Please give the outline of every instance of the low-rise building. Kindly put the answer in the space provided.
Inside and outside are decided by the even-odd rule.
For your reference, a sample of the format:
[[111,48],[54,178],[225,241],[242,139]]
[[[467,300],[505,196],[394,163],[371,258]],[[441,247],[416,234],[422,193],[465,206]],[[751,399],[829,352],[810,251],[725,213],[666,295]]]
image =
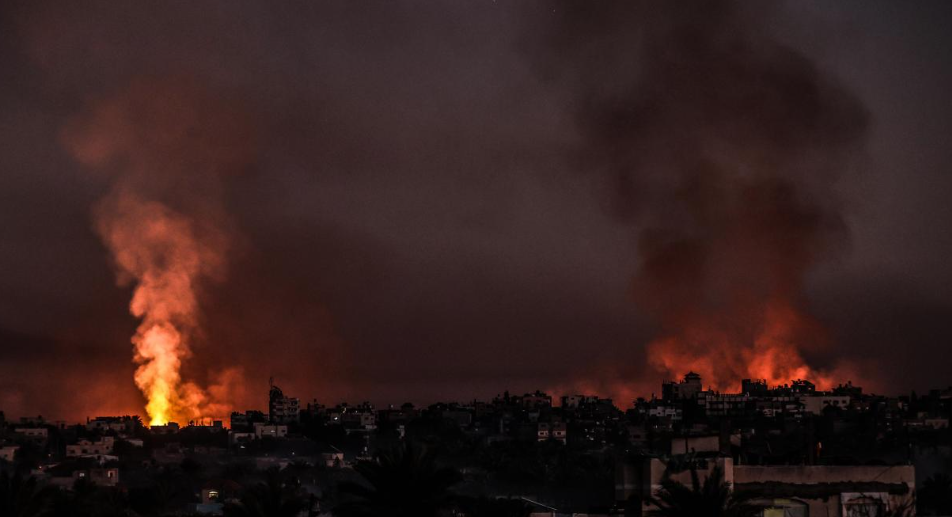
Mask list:
[[132,431],[139,423],[131,417],[122,417],[100,416],[87,421],[85,425],[87,431],[96,432],[100,432],[113,431],[118,433],[122,433]]
[[150,431],[154,434],[173,434],[177,433],[180,429],[180,425],[175,422],[168,422],[167,424],[161,425],[154,425],[150,427]]
[[547,441],[550,437],[550,425],[547,423],[539,423],[535,425],[536,437],[537,441]]
[[285,425],[259,423],[255,423],[253,427],[255,437],[259,439],[267,437],[276,438],[286,438],[288,431],[288,427]]
[[750,397],[745,394],[724,394],[708,391],[697,394],[697,404],[703,408],[708,416],[737,416],[744,415],[747,411],[751,403]]
[[692,469],[702,480],[719,468],[725,482],[734,490],[750,498],[751,503],[763,509],[762,516],[779,515],[796,517],[819,516],[834,516],[851,517],[879,515],[907,504],[912,500],[915,483],[915,468],[911,465],[879,466],[837,466],[815,465],[785,466],[735,465],[730,457],[722,457],[706,459],[698,458],[685,462],[667,464],[657,457],[643,457],[623,462],[616,470],[616,498],[620,503],[634,500],[640,507],[634,514],[639,515],[656,509],[652,501],[662,486],[662,481],[669,478],[687,486],[691,485]]
[[109,455],[113,453],[115,439],[110,436],[106,436],[97,441],[93,442],[88,440],[81,440],[76,444],[66,446],[66,457],[73,457]]
[[53,476],[49,478],[49,483],[54,486],[58,486],[65,489],[72,489],[76,482],[81,480],[85,480],[98,486],[114,487],[119,484],[119,469],[116,467],[103,467],[99,468],[86,468],[74,470],[69,476]]
[[16,454],[20,447],[16,445],[8,445],[0,447],[0,460],[9,462],[13,462],[15,458]]
[[565,395],[560,398],[560,404],[563,409],[573,409],[578,408],[581,402],[584,398],[584,395]]
[[818,415],[823,413],[824,409],[829,407],[846,410],[850,405],[850,397],[846,395],[808,395],[798,397],[798,400],[802,406],[804,412]]
[[682,410],[683,409],[671,406],[658,405],[648,409],[647,414],[649,417],[664,418],[668,418],[674,421],[678,421],[682,420]]
[[44,427],[20,427],[15,429],[15,433],[20,436],[39,444],[44,444],[47,442],[49,435],[48,429]]
[[229,446],[233,446],[240,445],[247,443],[255,439],[256,437],[255,433],[253,432],[229,431],[228,438]]
[[533,393],[526,394],[521,398],[523,407],[528,408],[540,408],[551,407],[552,400],[551,396],[540,391],[537,391]]
[[268,418],[263,412],[255,410],[248,410],[244,413],[234,412],[230,415],[230,429],[238,431],[246,431],[252,429],[253,423],[263,422],[267,422]]

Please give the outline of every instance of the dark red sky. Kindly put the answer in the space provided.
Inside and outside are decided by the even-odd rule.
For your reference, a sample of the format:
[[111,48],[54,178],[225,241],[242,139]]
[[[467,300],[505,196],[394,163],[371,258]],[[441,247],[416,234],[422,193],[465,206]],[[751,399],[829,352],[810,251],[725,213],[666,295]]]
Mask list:
[[[186,82],[240,110],[255,134],[250,157],[223,179],[220,197],[234,237],[226,278],[202,289],[203,329],[186,370],[191,378],[204,379],[220,367],[242,367],[248,392],[237,403],[262,405],[268,377],[304,399],[392,402],[488,397],[499,391],[565,387],[582,378],[595,387],[618,381],[653,387],[663,377],[646,363],[645,347],[654,334],[653,320],[633,301],[632,282],[639,265],[638,215],[619,214],[619,184],[586,154],[602,145],[585,126],[593,107],[638,81],[637,26],[606,22],[610,17],[576,11],[561,3],[422,2],[226,3],[165,2],[152,4],[4,2],[0,18],[0,409],[14,415],[37,413],[73,418],[99,412],[137,411],[142,402],[133,382],[130,337],[138,323],[128,313],[129,287],[117,287],[109,253],[93,229],[92,210],[114,179],[85,169],[63,148],[63,130],[94,103],[124,95],[135,84]],[[809,268],[802,289],[805,306],[830,331],[835,345],[806,352],[812,365],[854,364],[877,390],[891,392],[949,385],[952,308],[952,99],[952,6],[947,2],[795,2],[747,13],[775,43],[790,49],[849,95],[866,114],[859,151],[850,151],[851,163],[815,195],[834,198],[845,228],[834,247]],[[177,186],[160,193],[175,198]]]

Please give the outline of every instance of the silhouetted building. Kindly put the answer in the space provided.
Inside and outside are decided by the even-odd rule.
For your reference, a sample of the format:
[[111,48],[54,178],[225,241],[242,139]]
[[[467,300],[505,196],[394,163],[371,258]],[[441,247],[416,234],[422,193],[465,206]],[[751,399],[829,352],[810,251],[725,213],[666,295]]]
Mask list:
[[551,407],[552,400],[550,396],[538,390],[535,393],[525,394],[522,398],[523,407],[528,408],[540,408]]
[[76,444],[66,446],[66,456],[70,457],[95,456],[108,455],[112,454],[114,449],[115,439],[110,436],[106,436],[95,442],[88,440],[81,440]]
[[741,394],[756,397],[768,395],[768,386],[766,380],[756,379],[742,379],[742,387]]
[[263,412],[255,410],[248,410],[244,413],[234,412],[230,415],[230,429],[237,431],[250,431],[253,425],[260,422],[263,423],[268,421],[268,417]]
[[811,382],[807,380],[802,380],[798,379],[793,381],[791,387],[791,391],[796,394],[811,394],[815,393],[816,389],[815,385]]
[[300,406],[299,399],[285,396],[280,388],[272,383],[270,388],[269,397],[269,421],[278,424],[286,424],[300,421]]
[[701,378],[699,374],[692,372],[685,375],[683,380],[679,382],[664,382],[662,385],[662,398],[667,401],[674,400],[693,399],[701,392],[702,388]]

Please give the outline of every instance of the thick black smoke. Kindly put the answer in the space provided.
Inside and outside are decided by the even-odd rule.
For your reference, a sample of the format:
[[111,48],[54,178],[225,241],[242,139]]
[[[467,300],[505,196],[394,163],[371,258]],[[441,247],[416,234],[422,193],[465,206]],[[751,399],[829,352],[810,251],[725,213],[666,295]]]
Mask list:
[[578,168],[608,176],[615,209],[635,224],[640,262],[633,288],[638,304],[656,319],[659,331],[648,351],[650,362],[669,374],[680,375],[693,368],[715,386],[730,388],[749,376],[782,383],[806,375],[820,376],[804,364],[800,351],[825,344],[828,337],[808,313],[802,294],[807,273],[848,237],[837,181],[857,160],[865,141],[868,115],[859,101],[810,59],[773,37],[767,12],[745,3],[715,2],[605,2],[561,4],[549,38],[539,49],[541,72],[570,91],[583,141],[578,153]]
[[[141,409],[128,342],[138,323],[127,311],[132,288],[116,288],[110,255],[90,222],[90,210],[114,188],[114,177],[90,175],[61,142],[65,126],[92,106],[154,80],[186,81],[241,114],[254,133],[254,161],[218,183],[216,211],[226,216],[230,244],[224,281],[205,283],[201,292],[202,324],[183,375],[203,385],[220,385],[206,373],[226,365],[244,365],[245,406],[262,406],[271,375],[286,392],[307,399],[391,402],[463,399],[567,384],[583,375],[596,392],[622,382],[635,395],[648,395],[667,374],[647,365],[645,346],[654,337],[675,337],[696,312],[718,316],[697,325],[749,341],[763,317],[755,312],[768,295],[784,295],[808,339],[795,339],[806,363],[827,369],[846,356],[889,365],[877,390],[919,389],[952,380],[938,357],[947,349],[952,301],[949,152],[952,10],[944,3],[810,2],[723,4],[432,2],[125,2],[89,0],[81,4],[13,0],[0,5],[0,296],[0,409],[11,415],[41,412],[66,418]],[[159,200],[183,213],[204,205],[202,178],[173,175],[180,184]],[[864,140],[864,110],[846,90],[857,91],[871,112],[869,170],[860,176],[842,175]],[[243,126],[218,116],[202,129]],[[158,162],[182,164],[180,156],[155,152]],[[717,364],[734,365],[738,354],[729,351]],[[853,252],[838,253],[849,232]],[[634,275],[638,304],[630,300]]]

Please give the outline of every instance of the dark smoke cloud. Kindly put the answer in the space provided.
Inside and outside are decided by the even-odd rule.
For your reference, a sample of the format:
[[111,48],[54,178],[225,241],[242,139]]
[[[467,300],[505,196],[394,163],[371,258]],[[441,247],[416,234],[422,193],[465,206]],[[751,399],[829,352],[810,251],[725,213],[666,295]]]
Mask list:
[[635,280],[636,301],[659,323],[659,338],[649,350],[650,361],[673,376],[699,369],[714,386],[734,388],[741,378],[761,377],[785,382],[801,372],[800,351],[829,341],[820,328],[804,311],[803,286],[808,271],[846,236],[846,227],[835,181],[855,163],[864,143],[868,116],[861,103],[807,57],[778,41],[769,28],[764,8],[719,1],[682,4],[643,2],[571,4],[559,11],[539,69],[572,91],[584,140],[579,167],[606,173],[615,189],[617,211],[635,221],[641,262]]
[[[147,4],[7,2],[0,9],[0,143],[0,328],[13,332],[0,337],[0,411],[79,418],[99,409],[100,385],[111,386],[118,412],[142,405],[133,382],[128,340],[137,324],[128,313],[129,289],[117,288],[108,254],[92,227],[91,208],[114,187],[113,176],[91,177],[60,142],[64,127],[95,102],[117,97],[135,85],[184,80],[242,113],[256,134],[254,163],[220,183],[220,207],[233,238],[226,279],[202,290],[202,335],[194,344],[188,377],[214,385],[207,373],[218,364],[243,364],[247,394],[236,403],[261,407],[269,375],[292,394],[327,400],[369,398],[383,403],[491,396],[498,391],[569,385],[582,376],[596,388],[635,384],[644,395],[664,376],[645,364],[645,346],[655,334],[658,314],[681,295],[658,297],[656,311],[631,302],[631,277],[643,263],[647,227],[680,231],[655,242],[660,254],[674,235],[701,250],[724,250],[715,265],[731,279],[746,272],[721,265],[734,260],[752,268],[744,247],[728,251],[713,241],[747,218],[736,203],[699,203],[750,192],[763,206],[763,229],[744,229],[739,244],[759,244],[778,227],[812,245],[802,255],[786,258],[782,242],[765,254],[799,263],[780,276],[753,266],[757,289],[787,284],[830,333],[834,346],[803,352],[822,368],[861,353],[923,375],[881,375],[879,390],[952,382],[931,366],[947,346],[951,277],[942,257],[950,255],[946,135],[952,115],[942,100],[951,86],[948,6],[924,3],[902,8],[886,3],[827,4],[800,2],[728,13],[716,5],[672,14],[649,4],[537,4],[314,2],[281,5],[233,2]],[[826,197],[843,148],[862,137],[853,99],[842,91],[858,91],[872,119],[869,171],[839,176],[838,194]],[[743,160],[751,171],[770,165],[771,176],[687,183],[703,167],[724,177],[725,155],[737,156],[737,141],[752,143],[728,164]],[[708,93],[702,85],[738,84],[737,76],[767,67],[764,88]],[[663,89],[716,63],[733,65],[679,89]],[[788,96],[816,86],[814,101],[790,111]],[[747,109],[744,96],[760,92],[770,110]],[[646,45],[674,38],[681,45],[645,54]],[[644,89],[646,70],[662,74],[656,90]],[[737,107],[743,116],[706,107],[716,93],[716,107]],[[172,195],[167,201],[189,211],[194,204]],[[698,310],[719,300],[706,297],[685,309]],[[840,259],[813,267],[815,260],[833,252]],[[682,68],[665,67],[666,56],[686,61]],[[815,216],[779,223],[791,211]],[[798,267],[811,268],[801,292]],[[853,247],[837,248],[848,228]],[[651,23],[634,16],[645,8]],[[720,292],[706,280],[704,293]],[[851,37],[834,36],[844,25]]]

